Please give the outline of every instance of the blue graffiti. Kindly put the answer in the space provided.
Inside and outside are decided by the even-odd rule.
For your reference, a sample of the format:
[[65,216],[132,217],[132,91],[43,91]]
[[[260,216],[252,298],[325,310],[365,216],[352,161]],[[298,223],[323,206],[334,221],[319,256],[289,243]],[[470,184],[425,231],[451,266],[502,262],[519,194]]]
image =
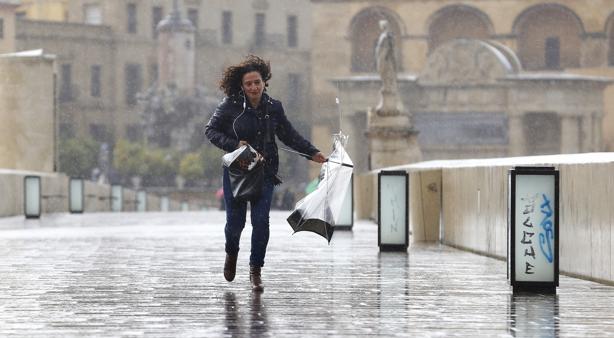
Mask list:
[[540,226],[544,229],[545,233],[540,233],[539,235],[540,249],[550,264],[553,262],[553,258],[552,241],[554,240],[553,225],[552,217],[553,213],[552,208],[550,202],[545,194],[542,194],[544,201],[540,206],[541,212],[544,216],[543,220],[541,221]]

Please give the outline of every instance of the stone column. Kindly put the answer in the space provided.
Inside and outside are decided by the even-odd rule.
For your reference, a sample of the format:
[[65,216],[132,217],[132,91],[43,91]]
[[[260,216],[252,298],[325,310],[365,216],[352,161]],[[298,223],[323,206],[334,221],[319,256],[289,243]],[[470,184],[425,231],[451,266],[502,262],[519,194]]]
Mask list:
[[522,118],[522,114],[515,114],[509,116],[508,125],[508,139],[509,141],[508,156],[521,156],[525,153],[524,134]]
[[588,112],[583,112],[582,116],[578,117],[578,123],[580,123],[581,129],[579,132],[581,139],[580,144],[581,142],[582,147],[581,149],[586,152],[590,152],[593,151],[594,144],[593,141],[593,122],[591,114]]
[[422,155],[417,140],[418,133],[412,126],[408,114],[398,112],[394,115],[390,113],[383,116],[370,109],[368,115],[368,123],[367,136],[369,139],[370,169],[374,169],[398,165],[413,163],[421,161]]
[[580,129],[579,125],[580,119],[576,116],[561,116],[561,138],[560,153],[577,153],[583,151],[582,146],[583,143],[580,137]]
[[603,119],[601,115],[597,112],[596,111],[592,112],[593,120],[594,140],[594,146],[593,151],[598,152],[600,152],[605,151],[603,142],[602,131]]

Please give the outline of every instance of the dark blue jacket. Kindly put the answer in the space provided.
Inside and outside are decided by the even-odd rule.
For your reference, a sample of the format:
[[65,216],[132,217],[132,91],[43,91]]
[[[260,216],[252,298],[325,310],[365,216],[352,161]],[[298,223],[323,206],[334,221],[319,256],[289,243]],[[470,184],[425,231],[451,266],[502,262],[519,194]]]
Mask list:
[[[235,96],[225,97],[216,109],[205,129],[206,136],[214,145],[228,152],[234,151],[237,147],[240,140],[245,140],[261,154],[265,157],[265,175],[270,176],[277,174],[279,163],[278,150],[275,140],[275,135],[286,145],[298,152],[312,156],[320,151],[296,131],[288,120],[280,101],[274,100],[264,93],[258,107],[253,109],[248,101],[241,96]],[[238,137],[235,136],[235,130]]]

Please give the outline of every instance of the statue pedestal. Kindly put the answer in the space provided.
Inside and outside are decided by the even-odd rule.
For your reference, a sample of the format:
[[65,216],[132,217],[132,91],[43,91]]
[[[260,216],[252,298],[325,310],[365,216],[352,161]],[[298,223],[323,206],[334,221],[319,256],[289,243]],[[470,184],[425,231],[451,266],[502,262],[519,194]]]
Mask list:
[[389,111],[375,110],[370,108],[368,113],[367,136],[369,140],[370,169],[376,169],[386,167],[413,163],[421,161],[422,156],[417,139],[418,132],[412,126],[408,114],[403,113],[395,109]]
[[[377,116],[381,117],[384,116],[395,116],[400,114],[404,109],[401,103],[398,99],[398,94],[396,90],[386,90],[382,88],[380,91],[380,101],[374,110]],[[395,87],[396,89],[396,82]]]

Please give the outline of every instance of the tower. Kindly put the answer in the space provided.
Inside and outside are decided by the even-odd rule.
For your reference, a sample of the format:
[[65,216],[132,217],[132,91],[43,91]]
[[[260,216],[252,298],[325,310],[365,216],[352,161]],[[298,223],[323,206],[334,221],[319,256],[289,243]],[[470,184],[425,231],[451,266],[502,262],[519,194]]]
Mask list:
[[158,35],[158,67],[159,71],[158,86],[158,90],[167,89],[177,89],[179,95],[193,95],[195,87],[195,28],[189,20],[181,18],[179,9],[178,0],[173,0],[173,11],[163,20],[157,25]]

